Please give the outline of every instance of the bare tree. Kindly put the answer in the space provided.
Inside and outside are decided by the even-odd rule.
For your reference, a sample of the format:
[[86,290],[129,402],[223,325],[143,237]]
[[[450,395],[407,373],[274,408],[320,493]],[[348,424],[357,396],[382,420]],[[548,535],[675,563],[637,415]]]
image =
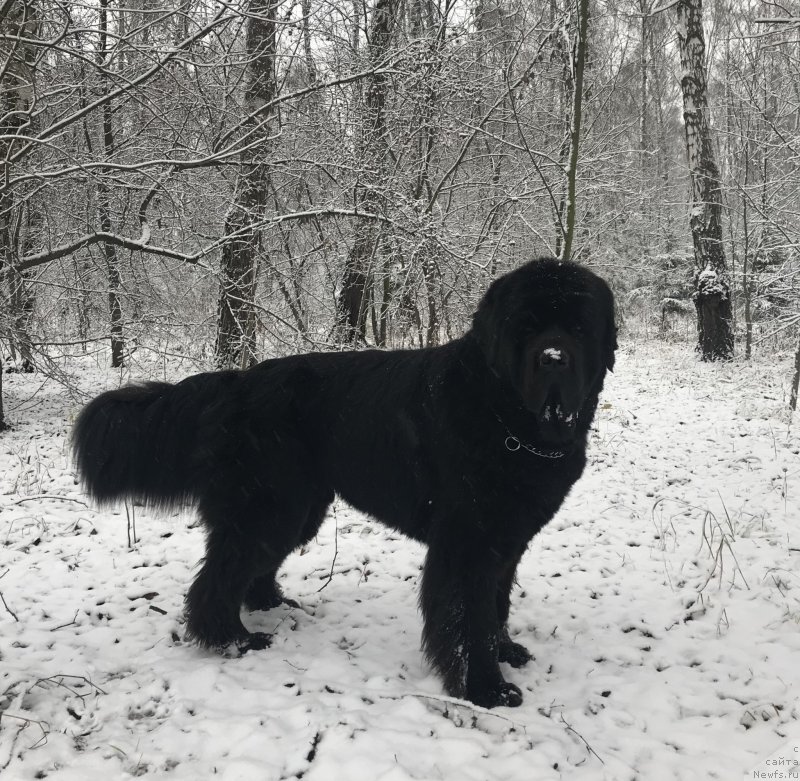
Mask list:
[[[101,245],[108,282],[108,303],[110,322],[111,366],[117,368],[124,365],[124,342],[122,320],[122,311],[119,293],[121,282],[117,252],[117,245],[110,241],[102,241]],[[110,56],[109,39],[109,0],[99,0],[99,14],[97,58],[97,69],[99,74],[101,95],[108,96],[110,89],[110,71],[112,67]],[[115,234],[115,227],[112,220],[111,189],[105,177],[112,172],[101,169],[98,180],[97,195],[98,219],[101,231],[107,234]],[[101,110],[101,118],[102,160],[112,160],[115,150],[115,139],[113,121],[114,106],[111,97],[103,102]]]
[[17,193],[1,187],[3,181],[8,179],[9,171],[7,161],[34,126],[32,117],[37,53],[29,40],[35,37],[39,24],[37,3],[33,0],[26,2],[8,3],[5,15],[0,14],[0,84],[0,170],[2,174],[0,181],[0,282],[8,290],[8,311],[4,323],[0,323],[0,337],[6,336],[12,357],[20,359],[18,367],[24,371],[33,371],[33,357],[28,329],[28,324],[35,305],[33,291],[25,274],[19,269],[20,259],[35,240],[38,211],[31,206],[32,191],[29,187]]
[[794,370],[790,388],[790,408],[793,412],[796,410],[798,397],[798,390],[800,387],[800,338],[798,338],[798,342],[796,347],[794,359]]
[[[363,87],[358,149],[363,167],[354,191],[355,208],[374,214],[382,210],[384,202],[383,189],[388,169],[388,159],[386,103],[388,86],[387,76],[378,69],[389,54],[397,6],[395,0],[376,0],[372,13],[368,41],[368,55],[371,74],[367,78]],[[346,342],[364,342],[366,338],[367,310],[369,305],[370,289],[381,236],[381,226],[369,217],[355,221],[352,245],[342,276],[337,309],[337,331]]]
[[715,157],[709,112],[705,57],[706,51],[703,24],[702,0],[680,0],[677,4],[677,29],[682,73],[681,77],[687,157],[690,171],[692,192],[690,223],[694,249],[695,269],[695,302],[698,326],[698,348],[703,359],[709,361],[732,358],[733,354],[733,336],[731,291],[726,262],[722,230],[722,200],[720,176]]
[[269,108],[276,96],[275,60],[276,52],[276,16],[279,3],[272,0],[250,0],[247,12],[247,21],[244,107],[247,118],[244,124],[246,139],[240,158],[240,171],[237,177],[233,202],[226,216],[221,265],[221,283],[218,310],[217,336],[215,349],[216,363],[219,368],[245,368],[256,362],[255,330],[256,323],[255,299],[261,234],[257,227],[266,213],[270,183],[269,164],[271,119],[272,113]]
[[579,0],[577,4],[577,17],[575,37],[572,55],[568,60],[571,71],[572,90],[569,120],[567,168],[566,173],[566,192],[561,211],[563,218],[563,243],[560,249],[560,258],[571,259],[576,223],[576,189],[583,108],[584,76],[588,53],[589,0]]

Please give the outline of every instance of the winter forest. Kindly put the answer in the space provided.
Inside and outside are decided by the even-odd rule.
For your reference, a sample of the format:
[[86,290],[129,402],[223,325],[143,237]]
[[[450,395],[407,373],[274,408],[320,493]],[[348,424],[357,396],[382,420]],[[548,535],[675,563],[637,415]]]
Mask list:
[[[800,376],[800,0],[0,0],[0,777],[98,781],[146,776],[153,779],[463,781],[732,779],[800,768],[800,568],[800,441],[795,410]],[[243,616],[246,624],[272,635],[272,648],[237,658],[205,652],[184,640],[183,598],[203,549],[203,531],[190,508],[159,515],[139,506],[95,507],[76,479],[67,438],[81,405],[100,392],[142,379],[169,380],[300,353],[438,346],[462,335],[492,279],[544,254],[577,261],[607,279],[614,292],[620,345],[591,430],[586,473],[521,560],[508,624],[534,655],[525,669],[503,669],[525,695],[523,707],[488,710],[446,695],[421,655],[417,589],[424,549],[336,500],[314,543],[302,546],[279,574],[280,585],[296,602]]]
[[14,367],[45,366],[55,354],[104,353],[114,367],[137,360],[137,354],[187,352],[220,367],[245,366],[266,356],[363,343],[386,346],[435,344],[456,335],[489,279],[527,258],[548,254],[589,262],[613,282],[623,330],[689,332],[705,297],[719,295],[731,331],[707,355],[745,354],[794,338],[797,323],[798,147],[800,140],[800,49],[797,7],[791,3],[642,0],[513,2],[270,2],[162,4],[146,0],[123,4],[4,0],[0,14],[2,68],[0,217],[2,292],[0,340]]

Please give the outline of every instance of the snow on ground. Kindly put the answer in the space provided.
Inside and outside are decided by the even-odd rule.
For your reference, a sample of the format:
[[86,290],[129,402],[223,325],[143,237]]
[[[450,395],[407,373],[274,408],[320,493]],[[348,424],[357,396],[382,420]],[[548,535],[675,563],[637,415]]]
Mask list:
[[[701,365],[686,346],[627,344],[607,385],[591,447],[591,465],[552,524],[534,541],[521,566],[511,619],[512,633],[536,654],[528,667],[505,672],[526,694],[522,708],[486,711],[446,697],[419,651],[420,622],[415,601],[423,549],[343,506],[336,507],[316,543],[290,559],[282,576],[283,589],[303,605],[244,617],[251,628],[274,633],[273,648],[236,658],[215,656],[182,641],[182,599],[202,550],[202,533],[189,512],[164,518],[135,511],[138,542],[128,548],[126,511],[99,512],[88,505],[72,473],[65,441],[80,400],[43,376],[5,375],[7,410],[15,429],[0,435],[0,770],[3,781],[38,779],[86,781],[130,778],[341,781],[596,779],[738,779],[788,740],[800,738],[800,438],[786,415],[789,361]],[[119,374],[83,366],[76,381],[89,394],[119,384]]]

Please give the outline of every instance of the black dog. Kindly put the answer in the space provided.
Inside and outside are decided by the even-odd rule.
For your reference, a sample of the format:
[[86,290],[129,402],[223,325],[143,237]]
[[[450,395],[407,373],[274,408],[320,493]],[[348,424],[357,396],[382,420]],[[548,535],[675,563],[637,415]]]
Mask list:
[[616,335],[612,294],[604,281],[579,265],[541,258],[494,281],[479,306],[470,329],[461,339],[430,349],[309,354],[265,361],[249,370],[199,374],[174,385],[159,382],[130,386],[100,395],[81,412],[72,435],[76,463],[90,494],[102,503],[127,497],[163,508],[193,500],[207,529],[206,558],[187,596],[187,635],[206,646],[266,647],[270,636],[248,633],[240,618],[240,607],[263,611],[284,600],[275,574],[289,553],[315,536],[335,495],[428,546],[421,587],[424,650],[451,694],[484,706],[520,705],[521,689],[503,679],[498,662],[521,666],[531,658],[526,648],[510,640],[506,624],[514,572],[530,540],[552,518],[584,468],[586,441],[607,369],[613,369]]

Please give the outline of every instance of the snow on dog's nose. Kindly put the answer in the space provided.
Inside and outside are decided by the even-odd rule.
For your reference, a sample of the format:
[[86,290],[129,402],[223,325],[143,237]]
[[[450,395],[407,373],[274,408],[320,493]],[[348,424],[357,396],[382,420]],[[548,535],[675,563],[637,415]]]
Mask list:
[[568,353],[561,348],[550,346],[552,347],[545,347],[541,352],[539,358],[539,366],[542,368],[556,370],[569,368],[570,363]]

